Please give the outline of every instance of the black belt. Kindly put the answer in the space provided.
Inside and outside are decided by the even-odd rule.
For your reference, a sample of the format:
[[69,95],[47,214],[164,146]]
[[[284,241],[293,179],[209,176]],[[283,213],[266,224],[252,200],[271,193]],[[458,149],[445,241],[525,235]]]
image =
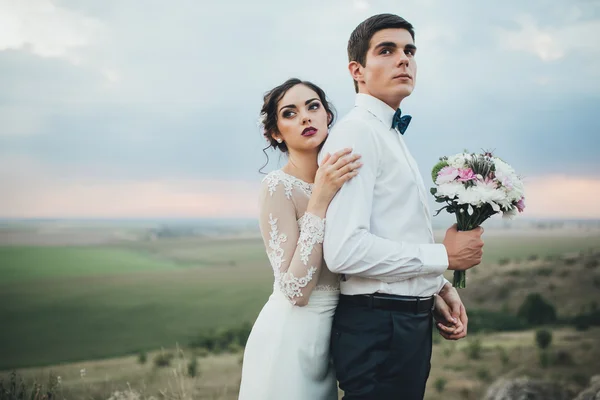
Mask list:
[[435,303],[435,296],[423,297],[399,296],[383,294],[369,294],[367,295],[340,295],[340,302],[346,302],[357,305],[365,306],[371,308],[391,311],[395,311],[415,313],[423,313],[432,311]]

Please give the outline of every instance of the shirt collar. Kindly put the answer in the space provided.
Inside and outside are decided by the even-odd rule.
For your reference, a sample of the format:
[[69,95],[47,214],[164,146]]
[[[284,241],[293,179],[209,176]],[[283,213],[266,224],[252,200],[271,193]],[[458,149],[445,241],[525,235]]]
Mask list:
[[392,125],[393,118],[396,110],[392,108],[384,102],[370,95],[362,93],[359,93],[356,95],[355,106],[363,108],[368,111],[376,117],[387,127],[391,129]]

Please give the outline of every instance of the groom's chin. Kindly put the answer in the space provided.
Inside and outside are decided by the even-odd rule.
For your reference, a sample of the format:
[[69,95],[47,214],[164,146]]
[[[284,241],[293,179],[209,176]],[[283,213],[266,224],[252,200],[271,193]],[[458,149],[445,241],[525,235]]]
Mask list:
[[397,89],[397,92],[398,96],[403,98],[411,95],[414,89],[414,86],[410,85],[403,85]]

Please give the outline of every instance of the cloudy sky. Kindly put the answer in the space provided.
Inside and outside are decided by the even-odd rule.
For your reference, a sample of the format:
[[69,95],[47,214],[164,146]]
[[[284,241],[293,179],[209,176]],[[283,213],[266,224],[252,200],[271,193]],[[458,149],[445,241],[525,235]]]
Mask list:
[[[489,3],[471,1],[415,0],[411,1],[329,0],[286,1],[110,0],[0,0],[0,217],[255,217],[264,143],[255,122],[264,92],[293,75],[321,85],[342,115],[354,104],[354,89],[347,71],[346,42],[355,25],[373,14],[392,11],[415,24],[419,71],[416,92],[403,103],[403,111],[414,116],[406,138],[429,187],[429,170],[439,156],[466,149],[493,149],[525,176],[529,217],[600,218],[600,139],[600,1],[508,1]],[[267,171],[286,161],[273,153]]]

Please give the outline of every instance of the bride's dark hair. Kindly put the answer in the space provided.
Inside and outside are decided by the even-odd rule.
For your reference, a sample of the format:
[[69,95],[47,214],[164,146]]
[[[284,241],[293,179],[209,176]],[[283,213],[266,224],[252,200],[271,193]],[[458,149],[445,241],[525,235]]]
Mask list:
[[[303,81],[297,78],[290,78],[282,84],[268,91],[264,96],[264,101],[259,120],[263,135],[269,144],[263,150],[267,160],[263,166],[258,171],[262,173],[262,169],[268,164],[269,158],[266,151],[270,148],[278,149],[283,153],[288,153],[288,148],[284,142],[278,143],[273,135],[279,133],[277,126],[278,117],[277,106],[279,102],[290,89],[295,86],[301,84],[316,92],[328,115],[328,129],[333,125],[335,117],[335,110],[332,105],[327,101],[325,93],[320,87],[308,81]],[[323,146],[324,142],[320,145]]]

